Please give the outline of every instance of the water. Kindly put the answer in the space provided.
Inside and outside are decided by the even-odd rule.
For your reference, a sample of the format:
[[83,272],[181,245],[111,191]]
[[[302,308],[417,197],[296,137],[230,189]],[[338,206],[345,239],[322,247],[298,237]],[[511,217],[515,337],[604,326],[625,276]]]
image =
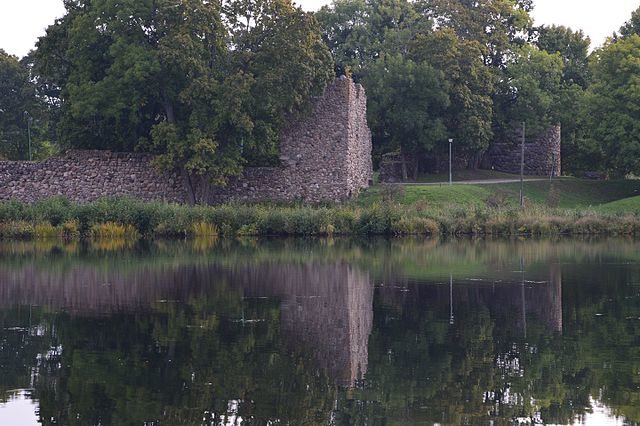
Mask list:
[[115,241],[90,246],[49,242],[0,243],[0,425],[54,424],[59,425],[352,425],[459,424],[477,425],[548,424],[633,425],[640,421],[640,242],[629,240],[564,240],[522,241],[340,240],[263,240],[168,242],[137,244]]

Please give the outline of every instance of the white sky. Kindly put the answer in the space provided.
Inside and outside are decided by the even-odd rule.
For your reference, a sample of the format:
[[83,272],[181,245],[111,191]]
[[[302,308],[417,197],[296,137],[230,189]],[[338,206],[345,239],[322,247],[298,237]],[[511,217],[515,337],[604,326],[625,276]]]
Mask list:
[[[535,6],[533,15],[537,24],[554,24],[568,26],[575,30],[580,29],[590,36],[594,47],[603,43],[606,37],[610,35],[629,19],[632,11],[640,7],[640,0],[534,0]],[[21,58],[33,48],[38,37],[44,34],[44,29],[57,18],[64,14],[64,8],[61,0],[0,0],[0,48]],[[314,10],[331,1],[327,0],[298,0],[297,3],[307,10]]]

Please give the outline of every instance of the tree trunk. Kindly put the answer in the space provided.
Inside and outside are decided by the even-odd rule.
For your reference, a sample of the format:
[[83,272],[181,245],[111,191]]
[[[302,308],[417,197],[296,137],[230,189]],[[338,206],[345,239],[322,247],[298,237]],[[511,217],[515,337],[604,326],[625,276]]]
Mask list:
[[165,92],[163,92],[162,97],[163,107],[165,110],[166,118],[168,123],[175,124],[176,120],[173,106],[171,102]]
[[184,177],[187,185],[189,200],[188,199],[189,204],[194,205],[196,202],[196,192],[194,183],[191,176],[188,172],[183,170]]
[[400,154],[401,163],[402,177],[402,181],[404,182],[408,180],[408,174],[407,170],[406,157],[403,151],[401,149]]

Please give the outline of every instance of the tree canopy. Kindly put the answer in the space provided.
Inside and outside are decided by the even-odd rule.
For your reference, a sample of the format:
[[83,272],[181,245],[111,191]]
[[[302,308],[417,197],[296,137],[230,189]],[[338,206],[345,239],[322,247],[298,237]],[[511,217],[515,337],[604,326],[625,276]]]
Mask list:
[[238,174],[247,162],[268,163],[277,157],[278,134],[286,116],[300,112],[311,95],[320,93],[332,75],[332,61],[313,16],[282,0],[213,2],[194,0],[141,2],[137,1],[78,0],[65,2],[68,13],[47,30],[47,35],[40,39],[35,56],[36,69],[58,92],[53,94],[61,109],[58,131],[62,145],[70,147],[149,151],[158,154],[158,164],[164,167],[178,167],[193,175],[205,175],[222,185],[228,176]]

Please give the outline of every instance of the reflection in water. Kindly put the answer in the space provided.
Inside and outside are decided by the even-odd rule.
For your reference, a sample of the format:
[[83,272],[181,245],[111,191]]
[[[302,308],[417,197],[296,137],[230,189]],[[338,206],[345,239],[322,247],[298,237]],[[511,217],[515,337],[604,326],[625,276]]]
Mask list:
[[[621,416],[629,425],[640,419],[640,333],[638,329],[640,286],[638,244],[632,241],[456,241],[440,243],[415,241],[277,240],[245,245],[200,244],[192,249],[182,243],[166,243],[129,249],[43,246],[29,243],[0,245],[0,419],[13,408],[38,401],[39,417],[44,424],[255,424],[278,422],[285,424],[509,424],[521,422],[571,423],[577,418],[594,419],[587,413],[600,403],[599,420]],[[14,389],[34,389],[26,394]]]

